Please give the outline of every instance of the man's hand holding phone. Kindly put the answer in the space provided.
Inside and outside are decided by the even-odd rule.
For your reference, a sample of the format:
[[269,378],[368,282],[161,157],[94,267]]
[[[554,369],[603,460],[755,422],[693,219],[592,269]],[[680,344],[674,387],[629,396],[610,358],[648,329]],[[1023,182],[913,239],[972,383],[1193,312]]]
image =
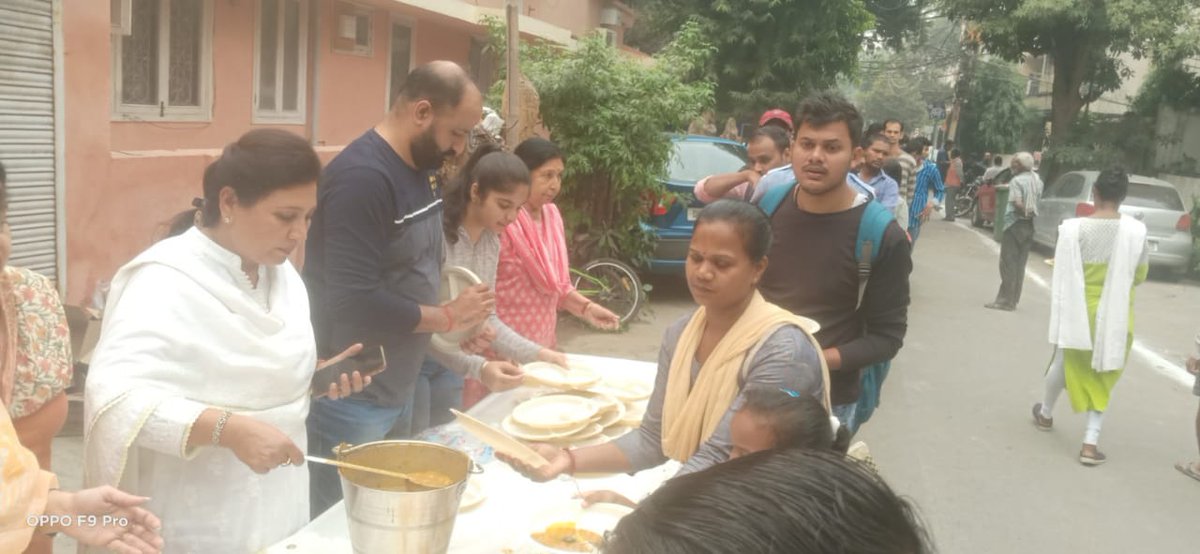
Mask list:
[[317,398],[327,396],[334,400],[340,399],[362,391],[371,382],[371,378],[386,369],[386,358],[382,346],[364,352],[362,344],[355,344],[329,360],[319,361],[312,382],[312,395]]

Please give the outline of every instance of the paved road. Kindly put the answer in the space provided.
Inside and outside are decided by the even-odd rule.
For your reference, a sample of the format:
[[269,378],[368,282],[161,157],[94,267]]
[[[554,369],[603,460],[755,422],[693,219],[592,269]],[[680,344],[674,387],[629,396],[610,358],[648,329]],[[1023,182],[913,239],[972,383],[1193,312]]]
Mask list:
[[[914,500],[926,520],[942,553],[1183,553],[1200,551],[1200,526],[1195,525],[1200,504],[1200,485],[1173,471],[1172,463],[1197,454],[1191,429],[1197,401],[1182,382],[1179,365],[1200,325],[1200,289],[1193,284],[1151,281],[1138,289],[1137,335],[1140,346],[1118,386],[1100,444],[1111,461],[1101,468],[1084,468],[1075,461],[1085,421],[1071,414],[1066,398],[1059,401],[1054,432],[1040,433],[1030,424],[1030,406],[1041,398],[1041,376],[1050,356],[1046,335],[1048,292],[1036,282],[1050,280],[1044,254],[1031,256],[1025,297],[1018,313],[1001,313],[983,309],[998,287],[996,243],[966,227],[935,221],[924,230],[916,252],[909,336],[885,389],[885,403],[859,436],[869,443],[883,474],[898,491]],[[668,324],[689,312],[693,305],[681,278],[654,279],[655,290],[646,316],[621,335],[591,333],[570,322],[561,327],[562,345],[567,351],[656,361],[661,334]],[[54,465],[67,489],[79,486],[79,438],[56,439]],[[72,552],[70,541],[60,536],[57,552]]]
[[943,553],[1084,552],[1200,552],[1200,529],[1194,524],[1200,500],[1200,484],[1184,478],[1171,467],[1174,462],[1196,454],[1192,428],[1197,401],[1179,381],[1176,364],[1200,326],[1200,292],[1190,285],[1150,282],[1138,292],[1137,314],[1140,348],[1115,392],[1100,444],[1111,460],[1103,467],[1089,469],[1076,463],[1085,419],[1072,413],[1065,397],[1058,403],[1054,432],[1038,432],[1031,423],[1030,407],[1042,397],[1041,377],[1051,355],[1046,340],[1049,293],[1039,282],[1047,282],[1051,272],[1042,255],[1032,257],[1023,301],[1017,313],[987,311],[981,306],[993,298],[999,281],[994,244],[963,226],[934,222],[922,235],[916,251],[909,336],[885,390],[885,405],[859,436],[871,445],[882,471],[895,488],[917,501]]

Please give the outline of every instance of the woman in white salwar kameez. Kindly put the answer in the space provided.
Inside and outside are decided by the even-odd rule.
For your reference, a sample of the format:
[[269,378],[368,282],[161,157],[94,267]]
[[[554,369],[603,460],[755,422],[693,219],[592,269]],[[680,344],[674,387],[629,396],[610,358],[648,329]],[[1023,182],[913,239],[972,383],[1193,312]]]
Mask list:
[[[156,244],[121,269],[112,282],[100,341],[94,352],[86,387],[85,422],[85,480],[90,486],[111,485],[151,499],[146,507],[160,516],[166,553],[253,553],[293,534],[309,519],[305,423],[317,361],[306,288],[288,258],[302,240],[315,205],[320,160],[305,139],[280,130],[254,130],[230,145],[204,173],[204,201],[198,201],[194,228]],[[363,380],[356,375],[352,384],[345,378],[331,391],[361,390]]]
[[1128,190],[1128,176],[1121,170],[1108,170],[1100,173],[1093,188],[1095,211],[1090,217],[1069,220],[1060,225],[1055,254],[1049,340],[1056,347],[1053,360],[1045,378],[1045,400],[1033,407],[1034,424],[1041,430],[1051,431],[1053,408],[1062,391],[1066,390],[1074,411],[1089,414],[1079,461],[1091,467],[1103,464],[1107,458],[1097,447],[1104,416],[1108,408],[1112,390],[1123,372],[1132,343],[1134,287],[1145,281],[1148,271],[1147,229],[1144,223],[1118,212]]

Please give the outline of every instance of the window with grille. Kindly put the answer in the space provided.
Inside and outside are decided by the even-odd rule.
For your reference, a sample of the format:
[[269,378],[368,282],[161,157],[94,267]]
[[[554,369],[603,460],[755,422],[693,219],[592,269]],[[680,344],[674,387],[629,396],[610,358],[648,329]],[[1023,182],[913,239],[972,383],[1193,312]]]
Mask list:
[[304,123],[307,52],[307,0],[259,0],[257,18],[254,109],[256,122]]
[[211,4],[209,0],[111,0],[128,6],[128,26],[113,34],[114,116],[124,119],[165,120],[206,120],[211,118]]

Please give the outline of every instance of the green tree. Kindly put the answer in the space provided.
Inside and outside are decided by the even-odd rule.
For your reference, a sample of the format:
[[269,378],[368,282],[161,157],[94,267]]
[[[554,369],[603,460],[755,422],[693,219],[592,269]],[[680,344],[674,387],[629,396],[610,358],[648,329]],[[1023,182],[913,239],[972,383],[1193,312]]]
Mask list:
[[933,0],[865,0],[865,6],[873,15],[875,19],[874,37],[885,46],[894,50],[898,50],[921,40],[926,30],[926,23],[931,15]]
[[[612,256],[641,265],[653,250],[653,235],[642,231],[641,223],[648,214],[649,198],[666,194],[659,180],[665,172],[672,146],[666,131],[679,129],[713,103],[713,82],[696,78],[711,61],[713,51],[697,23],[683,25],[673,40],[647,64],[618,52],[596,35],[583,39],[573,51],[542,45],[521,46],[522,70],[539,92],[541,120],[566,155],[563,188],[557,203],[562,210],[574,255]],[[503,26],[496,20],[490,21],[492,46],[504,59]]]
[[900,119],[911,130],[922,128],[930,123],[928,107],[937,104],[949,105],[953,96],[953,91],[946,77],[951,74],[959,55],[958,28],[943,17],[926,23],[917,40],[897,50],[879,50],[863,55],[853,89],[849,95],[862,110],[867,121],[876,122],[891,118]]
[[854,96],[855,102],[863,113],[865,120],[869,122],[879,122],[888,119],[897,119],[903,122],[909,130],[927,126],[930,122],[927,105],[923,98],[918,80],[892,73],[886,73],[872,79],[869,88],[862,89]]
[[968,152],[1012,152],[1019,149],[1025,131],[1036,116],[1024,103],[1024,83],[1009,64],[985,59],[980,59],[964,103],[963,112],[959,122],[958,139],[962,149]]
[[1051,146],[1058,146],[1068,142],[1075,122],[1083,106],[1119,86],[1128,71],[1118,59],[1123,54],[1150,55],[1153,50],[1169,50],[1189,47],[1194,38],[1196,0],[939,0],[939,5],[948,17],[978,22],[981,42],[988,51],[1010,61],[1019,61],[1024,54],[1049,55],[1054,63]]
[[638,31],[631,34],[630,42],[652,50],[662,38],[671,36],[688,21],[694,21],[717,49],[713,64],[708,66],[717,83],[717,104],[720,111],[754,117],[766,107],[792,108],[807,93],[834,87],[839,77],[853,74],[864,42],[864,33],[872,28],[875,19],[862,0],[827,1],[817,0],[645,0],[636,4],[641,13]]

